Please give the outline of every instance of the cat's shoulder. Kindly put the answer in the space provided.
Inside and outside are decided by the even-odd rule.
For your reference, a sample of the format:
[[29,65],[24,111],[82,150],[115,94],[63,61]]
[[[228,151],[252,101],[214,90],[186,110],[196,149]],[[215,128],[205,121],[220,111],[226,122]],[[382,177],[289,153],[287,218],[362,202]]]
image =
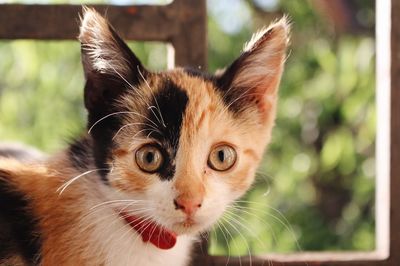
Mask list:
[[[40,247],[39,240],[37,237],[36,218],[31,209],[31,200],[21,185],[29,183],[28,177],[34,175],[35,171],[34,167],[28,167],[22,162],[15,159],[5,158],[0,158],[0,265],[23,265],[21,257],[30,263],[34,263],[37,259]],[[27,174],[31,168],[32,175]],[[21,262],[16,264],[9,263]]]
[[19,187],[23,190],[28,188],[33,185],[32,181],[35,180],[41,179],[41,177],[47,176],[49,172],[49,167],[45,163],[39,162],[27,162],[12,158],[0,157],[0,187],[6,190],[9,189],[13,190]]
[[47,171],[44,165],[44,155],[37,150],[20,144],[8,143],[0,143],[0,265],[33,265],[39,260],[40,254],[40,239],[38,235],[37,221],[38,219],[32,210],[32,204],[34,199],[29,192],[35,184],[34,180],[42,179]]
[[29,179],[33,177],[42,175],[42,174],[46,173],[44,163],[46,156],[37,149],[18,143],[0,143],[0,188],[5,192],[11,190],[18,190],[18,187],[22,186],[26,183],[30,183]]

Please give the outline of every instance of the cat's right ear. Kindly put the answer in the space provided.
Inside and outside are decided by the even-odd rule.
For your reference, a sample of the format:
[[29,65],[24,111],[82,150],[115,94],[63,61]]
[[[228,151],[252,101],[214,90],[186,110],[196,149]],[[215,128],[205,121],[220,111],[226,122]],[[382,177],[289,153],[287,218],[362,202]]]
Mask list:
[[289,40],[290,24],[286,16],[266,28],[253,35],[252,39],[245,45],[244,50],[240,56],[227,68],[225,72],[219,75],[217,81],[218,86],[223,92],[223,97],[230,109],[237,113],[250,110],[256,106],[263,121],[271,121],[274,117],[277,100],[278,89],[286,58],[286,52]]
[[86,81],[85,90],[85,106],[90,111],[103,108],[125,91],[134,87],[140,83],[140,80],[146,76],[147,72],[139,60],[107,21],[98,13],[93,9],[84,7],[81,22],[79,38],[81,45],[81,53],[84,72]]

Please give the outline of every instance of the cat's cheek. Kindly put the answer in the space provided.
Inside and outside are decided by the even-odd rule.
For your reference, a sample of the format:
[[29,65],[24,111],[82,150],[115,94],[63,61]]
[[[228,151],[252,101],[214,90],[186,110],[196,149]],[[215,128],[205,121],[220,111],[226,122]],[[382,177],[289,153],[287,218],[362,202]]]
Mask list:
[[236,195],[236,198],[240,197],[244,193],[247,191],[253,182],[254,178],[254,166],[250,164],[248,164],[241,167],[236,171],[229,176],[226,180],[227,184],[230,188],[232,192]]
[[128,193],[143,193],[147,191],[149,187],[153,186],[154,179],[142,173],[136,172],[131,170],[127,170],[125,167],[120,169],[116,169],[109,175],[109,179],[110,185],[119,190]]
[[210,226],[217,220],[221,217],[226,208],[228,204],[232,202],[236,197],[232,192],[229,185],[223,180],[223,177],[214,175],[208,179],[207,190],[206,196],[204,201],[202,211],[201,209],[199,213],[201,217],[205,217],[204,222]]
[[152,207],[154,210],[154,214],[158,219],[163,220],[167,217],[171,217],[176,215],[176,219],[184,215],[176,211],[174,207],[173,201],[176,196],[175,192],[173,188],[173,183],[169,181],[157,181],[150,185],[144,193],[146,198],[151,201]]

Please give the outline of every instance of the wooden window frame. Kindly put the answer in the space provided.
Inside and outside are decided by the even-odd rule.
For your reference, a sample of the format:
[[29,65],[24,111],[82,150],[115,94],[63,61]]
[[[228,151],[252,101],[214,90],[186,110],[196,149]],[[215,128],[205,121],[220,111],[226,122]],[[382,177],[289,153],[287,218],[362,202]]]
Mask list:
[[[271,254],[251,257],[252,265],[325,265],[396,266],[400,265],[400,128],[400,1],[392,0],[376,1],[376,31],[377,71],[376,80],[377,126],[376,157],[377,165],[376,188],[376,250],[369,252],[305,252],[290,254]],[[205,68],[207,63],[206,30],[206,0],[175,0],[171,4],[163,6],[120,6],[90,5],[105,14],[126,40],[159,41],[171,44],[168,57],[168,67],[188,65]],[[0,39],[69,40],[76,39],[78,32],[78,14],[81,10],[81,5],[40,5],[0,4]],[[207,254],[207,243],[203,241],[202,246],[203,252],[198,253],[193,265],[226,265],[227,258],[223,256],[212,256]],[[230,258],[229,265],[247,265],[251,259],[247,257]]]
[[[89,5],[108,17],[111,23],[125,39],[140,41],[158,41],[170,44],[168,55],[168,67],[176,65],[184,66],[189,65],[203,68],[207,65],[206,58],[206,0],[175,0],[169,5],[146,5],[124,6],[102,5]],[[79,15],[83,6],[63,4],[51,5],[0,4],[0,39],[8,40],[13,39],[54,40],[77,40],[79,25]]]

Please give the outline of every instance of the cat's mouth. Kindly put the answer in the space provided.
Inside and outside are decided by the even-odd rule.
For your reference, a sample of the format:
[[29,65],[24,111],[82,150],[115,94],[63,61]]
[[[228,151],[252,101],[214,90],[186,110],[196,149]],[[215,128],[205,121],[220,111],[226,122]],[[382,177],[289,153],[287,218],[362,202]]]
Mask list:
[[177,239],[177,234],[153,221],[152,220],[144,219],[123,212],[119,215],[142,237],[143,242],[149,242],[161,249],[170,249],[174,247],[176,243]]

